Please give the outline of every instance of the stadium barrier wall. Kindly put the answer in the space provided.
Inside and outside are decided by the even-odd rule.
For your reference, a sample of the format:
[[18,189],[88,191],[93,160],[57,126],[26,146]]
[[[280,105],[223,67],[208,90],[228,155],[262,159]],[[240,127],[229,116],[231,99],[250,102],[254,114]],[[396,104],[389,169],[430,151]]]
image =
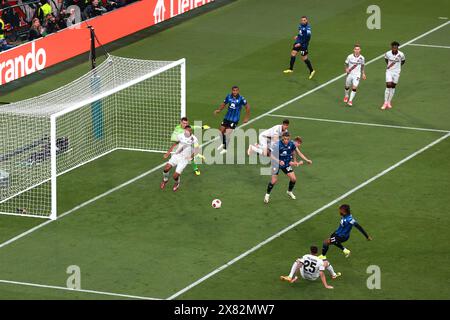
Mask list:
[[0,85],[7,83],[54,65],[89,51],[90,47],[90,33],[87,27],[89,25],[93,27],[99,40],[103,45],[175,17],[216,0],[140,0],[121,8],[107,13],[101,16],[82,22],[53,34],[21,45],[9,50],[0,53]]

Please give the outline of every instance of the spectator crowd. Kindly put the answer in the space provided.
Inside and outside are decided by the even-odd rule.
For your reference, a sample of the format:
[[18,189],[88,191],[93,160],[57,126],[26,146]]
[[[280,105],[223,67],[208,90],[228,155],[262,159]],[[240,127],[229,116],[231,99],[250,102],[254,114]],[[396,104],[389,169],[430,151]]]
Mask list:
[[42,37],[78,23],[84,20],[87,20],[124,6],[137,0],[8,0],[0,0],[0,51],[7,50],[26,41],[31,41]]

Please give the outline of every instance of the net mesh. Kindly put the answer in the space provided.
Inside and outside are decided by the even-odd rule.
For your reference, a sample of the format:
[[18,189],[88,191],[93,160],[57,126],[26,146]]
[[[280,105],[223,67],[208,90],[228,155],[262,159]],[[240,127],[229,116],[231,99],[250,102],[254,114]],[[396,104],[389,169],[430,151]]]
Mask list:
[[147,151],[166,151],[170,144],[170,135],[174,126],[178,123],[182,109],[182,63],[133,59],[113,56],[109,56],[107,60],[93,70],[72,82],[51,92],[29,99],[10,104],[0,108],[0,213],[21,214],[48,217],[51,213],[51,156],[50,131],[51,117],[55,116],[56,126],[56,153],[57,175],[63,174],[117,149],[133,149]]

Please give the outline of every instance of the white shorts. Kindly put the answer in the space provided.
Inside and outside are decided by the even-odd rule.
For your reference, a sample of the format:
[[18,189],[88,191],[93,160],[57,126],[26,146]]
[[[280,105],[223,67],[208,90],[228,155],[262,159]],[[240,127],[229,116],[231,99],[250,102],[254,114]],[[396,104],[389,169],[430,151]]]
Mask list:
[[398,83],[400,75],[400,72],[394,72],[390,70],[386,70],[386,83],[388,82],[392,82],[396,84]]
[[181,174],[186,166],[188,165],[190,161],[183,156],[179,154],[175,154],[174,156],[173,154],[168,162],[172,167],[176,167],[175,171],[179,174]]
[[346,78],[346,82],[345,83],[346,87],[358,87],[360,80],[360,76],[352,74],[348,74]]
[[306,280],[314,281],[317,280],[318,277],[315,277],[308,273],[304,273],[304,271],[303,267],[301,268],[300,269],[300,273],[302,278]]

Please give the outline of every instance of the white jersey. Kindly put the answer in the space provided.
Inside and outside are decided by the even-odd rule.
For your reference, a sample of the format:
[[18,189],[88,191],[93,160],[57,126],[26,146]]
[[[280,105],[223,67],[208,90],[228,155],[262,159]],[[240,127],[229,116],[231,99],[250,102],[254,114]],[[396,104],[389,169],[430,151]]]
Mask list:
[[186,137],[183,132],[177,136],[178,146],[173,156],[177,155],[186,158],[186,159],[190,157],[194,153],[194,149],[195,147],[198,143],[198,139],[193,135],[189,136],[191,137]]
[[353,75],[359,77],[361,76],[362,69],[365,63],[365,58],[361,55],[360,54],[357,58],[353,53],[346,58],[345,63],[348,67],[350,71],[349,75]]
[[301,264],[302,262],[302,268],[301,266],[300,272],[303,278],[307,280],[316,280],[320,275],[320,271],[324,271],[325,269],[324,263],[323,260],[318,258],[317,256],[309,254],[305,254],[300,260]]
[[390,50],[385,53],[384,58],[388,60],[387,69],[387,71],[398,73],[400,73],[401,69],[401,62],[405,60],[405,56],[403,52],[399,51],[398,51],[396,55],[393,54],[391,50]]
[[282,125],[276,125],[269,129],[267,129],[260,134],[261,136],[272,139],[277,136],[281,136],[282,134]]

